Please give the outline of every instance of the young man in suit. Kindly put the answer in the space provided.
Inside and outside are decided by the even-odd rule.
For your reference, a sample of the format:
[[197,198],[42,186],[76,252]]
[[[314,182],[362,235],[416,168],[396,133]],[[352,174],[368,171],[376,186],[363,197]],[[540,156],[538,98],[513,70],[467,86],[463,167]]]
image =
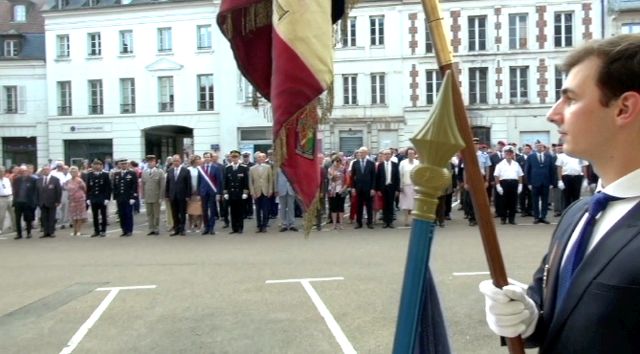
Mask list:
[[396,162],[391,161],[392,151],[388,149],[383,151],[383,164],[378,169],[376,176],[376,191],[383,197],[383,220],[384,224],[383,228],[393,228],[394,213],[395,207],[395,199],[398,194],[399,196],[400,181],[398,165]]
[[37,204],[40,209],[43,229],[44,234],[39,238],[55,237],[56,209],[61,204],[62,188],[57,177],[50,175],[50,169],[49,165],[44,165],[41,170],[41,177],[36,186],[36,196]]
[[142,173],[141,180],[142,186],[141,190],[145,205],[148,223],[149,231],[147,235],[159,235],[159,227],[161,203],[165,196],[164,189],[166,184],[164,171],[157,167],[157,159],[155,155],[146,155],[147,167]]
[[600,176],[599,191],[592,197],[579,200],[565,212],[553,236],[550,247],[527,290],[511,285],[497,290],[490,281],[481,282],[480,289],[486,300],[486,318],[490,328],[499,335],[510,337],[522,335],[530,346],[539,346],[541,354],[556,353],[606,353],[627,354],[640,353],[640,300],[640,259],[638,255],[640,246],[640,118],[640,34],[614,36],[605,40],[591,41],[571,53],[563,65],[568,75],[561,91],[562,97],[548,113],[548,120],[557,125],[567,154],[590,161],[594,169]]
[[94,233],[90,237],[106,237],[107,215],[107,206],[111,197],[112,191],[110,178],[108,173],[104,171],[102,161],[98,160],[94,160],[92,164],[92,171],[87,174],[87,203],[92,209]]
[[231,163],[225,168],[224,175],[224,188],[223,195],[224,199],[228,201],[230,210],[232,234],[243,234],[245,201],[248,197],[249,189],[249,169],[244,165],[239,162],[240,152],[236,150],[231,150],[230,155]]
[[526,180],[532,193],[534,224],[542,223],[549,224],[546,218],[548,209],[549,189],[556,185],[555,161],[551,154],[545,151],[545,145],[541,143],[536,143],[536,152],[529,155],[526,162],[525,169]]
[[215,221],[219,214],[217,204],[220,200],[220,195],[222,194],[223,182],[223,166],[217,162],[218,157],[216,153],[206,152],[203,153],[204,163],[199,169],[198,180],[198,188],[202,206],[203,212],[204,229],[201,235],[215,235]]
[[373,229],[373,218],[372,199],[375,194],[375,163],[368,158],[368,150],[366,147],[362,147],[358,150],[359,154],[359,158],[352,163],[351,172],[352,190],[352,194],[358,198],[356,220],[357,222],[356,229],[362,228],[363,224],[363,208],[366,207],[367,211],[367,226],[369,229]]
[[269,199],[273,194],[274,179],[271,165],[265,163],[266,158],[266,154],[262,153],[258,153],[256,156],[256,163],[249,170],[249,186],[250,192],[256,207],[257,233],[266,233],[267,228],[270,215],[270,204]]
[[166,176],[165,196],[169,201],[171,205],[171,209],[174,227],[174,231],[169,236],[185,236],[186,213],[188,200],[192,194],[191,176],[189,171],[186,167],[182,166],[181,156],[177,154],[172,157],[172,166],[169,170]]
[[129,163],[127,159],[121,159],[117,161],[118,168],[113,174],[113,198],[117,204],[118,217],[119,219],[122,232],[121,237],[128,237],[132,236],[133,228],[133,206],[138,194],[138,179],[136,174],[133,170],[129,168]]

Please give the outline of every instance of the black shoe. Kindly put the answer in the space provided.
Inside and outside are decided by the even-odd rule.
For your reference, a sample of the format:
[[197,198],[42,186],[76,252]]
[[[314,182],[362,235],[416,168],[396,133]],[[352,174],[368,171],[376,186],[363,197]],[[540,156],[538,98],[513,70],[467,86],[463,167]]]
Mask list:
[[283,227],[281,228],[280,228],[279,232],[286,232],[288,229],[289,228]]
[[91,237],[97,237],[100,235],[97,233],[95,233],[90,236]]
[[100,237],[106,237],[106,232],[101,232],[100,235]]
[[156,233],[154,231],[150,231],[152,232],[147,233],[147,236],[155,235]]
[[476,226],[477,224],[478,223],[474,220],[470,220],[472,221],[469,221],[469,226]]
[[388,224],[387,227],[393,229],[394,228],[393,224]]
[[202,231],[202,235],[207,235],[211,233],[207,230],[206,229],[203,233]]
[[295,227],[289,227],[290,232],[291,231],[298,232],[298,229]]
[[540,223],[540,219],[535,219],[533,222],[533,224],[539,224]]
[[550,222],[548,220],[544,219],[539,219],[540,222],[546,224],[550,224]]
[[20,235],[16,236],[15,235],[14,240],[16,240],[24,238]]
[[362,225],[358,225],[353,228],[355,229],[361,229],[362,227]]
[[266,227],[262,227],[261,229],[261,233],[267,233],[267,228]]
[[381,227],[384,229],[388,228],[388,225],[386,224]]
[[64,229],[67,227],[65,225],[61,225],[60,229]]
[[517,225],[517,223],[515,221],[511,220],[510,219],[509,224],[513,225]]
[[372,229],[374,229],[374,226],[371,224],[367,224],[367,228]]

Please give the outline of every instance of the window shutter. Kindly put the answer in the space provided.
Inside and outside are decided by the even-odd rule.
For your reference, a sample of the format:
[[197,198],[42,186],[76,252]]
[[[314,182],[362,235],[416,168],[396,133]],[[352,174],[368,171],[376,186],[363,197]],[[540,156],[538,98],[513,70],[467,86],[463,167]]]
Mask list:
[[18,113],[25,113],[26,107],[26,87],[24,86],[18,86],[18,95],[17,97]]

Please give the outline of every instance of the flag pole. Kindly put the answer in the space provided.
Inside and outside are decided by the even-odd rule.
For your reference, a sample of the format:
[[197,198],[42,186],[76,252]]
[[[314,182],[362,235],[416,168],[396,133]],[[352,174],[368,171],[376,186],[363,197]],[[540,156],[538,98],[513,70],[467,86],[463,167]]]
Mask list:
[[454,117],[452,93],[454,84],[450,72],[445,74],[436,102],[425,125],[410,139],[417,151],[420,158],[418,166],[413,169],[411,177],[416,193],[411,233],[409,243],[393,350],[394,354],[418,353],[443,354],[450,354],[449,344],[435,286],[428,266],[438,198],[451,182],[451,174],[447,168],[453,155],[463,147],[464,143],[458,131]]
[[[471,131],[458,83],[457,66],[454,60],[445,30],[445,26],[438,0],[421,0],[426,16],[440,71],[444,74],[449,70],[456,85],[453,91],[453,103],[456,121],[465,145],[461,152],[465,163],[465,174],[477,220],[491,277],[495,286],[501,288],[509,284],[491,213],[484,180],[481,174],[475,150],[473,146]],[[510,354],[524,354],[524,345],[520,336],[512,338],[506,338]]]

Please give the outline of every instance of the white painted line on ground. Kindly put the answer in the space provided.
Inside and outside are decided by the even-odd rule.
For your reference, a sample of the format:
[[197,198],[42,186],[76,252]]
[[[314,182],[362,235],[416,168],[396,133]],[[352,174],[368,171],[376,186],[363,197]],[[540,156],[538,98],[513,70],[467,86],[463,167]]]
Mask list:
[[106,310],[110,304],[121,290],[142,289],[147,289],[156,288],[156,285],[150,285],[146,286],[117,287],[103,288],[98,288],[94,291],[110,291],[105,298],[91,315],[74,334],[67,344],[66,347],[61,350],[59,354],[69,354],[73,352],[88,332]]
[[342,349],[343,353],[349,354],[353,354],[357,353],[337,322],[321,299],[319,295],[312,286],[310,282],[315,281],[345,280],[343,277],[332,277],[330,278],[312,278],[298,279],[276,280],[270,280],[266,281],[267,284],[300,282],[304,288],[319,312],[324,319],[331,332]]
[[275,280],[268,280],[264,283],[268,284],[283,283],[310,281],[323,281],[340,280],[344,280],[344,278],[342,277],[330,277],[326,278],[309,278],[295,279]]

